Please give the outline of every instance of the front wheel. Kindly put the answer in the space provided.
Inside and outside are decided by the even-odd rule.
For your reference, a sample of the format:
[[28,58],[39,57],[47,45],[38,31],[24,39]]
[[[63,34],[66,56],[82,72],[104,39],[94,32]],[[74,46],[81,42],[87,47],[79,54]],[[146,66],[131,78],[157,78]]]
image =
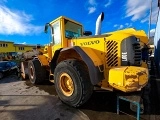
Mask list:
[[61,62],[57,65],[57,66],[54,73],[55,87],[58,94],[58,95],[63,102],[69,105],[74,107],[78,107],[84,104],[90,97],[93,91],[93,86],[90,81],[89,74],[87,69],[85,66],[85,64],[77,60],[66,60]]

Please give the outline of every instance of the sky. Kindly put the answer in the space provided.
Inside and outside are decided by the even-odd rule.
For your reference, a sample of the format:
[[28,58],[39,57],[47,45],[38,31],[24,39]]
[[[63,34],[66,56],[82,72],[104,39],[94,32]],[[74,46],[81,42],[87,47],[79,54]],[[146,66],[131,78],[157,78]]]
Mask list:
[[[127,28],[134,28],[138,30],[144,30],[148,35],[148,26],[149,20],[150,6],[151,0],[0,0],[0,40],[12,41],[16,43],[27,44],[39,44],[43,45],[50,42],[49,37],[50,35],[44,33],[44,27],[45,23],[49,22],[55,19],[60,16],[65,16],[83,24],[84,30],[88,31],[92,31],[93,35],[95,34],[95,29],[97,17],[99,16],[101,12],[104,12],[104,19],[102,25],[101,32],[104,33]],[[156,24],[157,17],[158,13],[157,0],[153,0],[152,5],[151,30],[150,28],[151,35],[154,35]]]

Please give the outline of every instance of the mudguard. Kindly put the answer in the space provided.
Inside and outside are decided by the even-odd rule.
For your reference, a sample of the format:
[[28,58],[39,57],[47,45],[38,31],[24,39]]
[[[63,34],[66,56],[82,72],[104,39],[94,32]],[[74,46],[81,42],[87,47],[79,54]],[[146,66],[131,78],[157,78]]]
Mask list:
[[[95,85],[100,82],[100,81],[104,79],[104,72],[100,70],[103,70],[104,68],[103,64],[98,64],[100,65],[96,66],[95,65],[91,58],[87,55],[85,51],[84,50],[86,49],[83,49],[78,46],[74,46],[72,47],[65,48],[61,50],[59,50],[55,53],[58,53],[54,55],[57,56],[58,56],[62,53],[61,52],[67,51],[72,49],[76,51],[80,56],[83,61],[84,61],[88,68],[89,72],[90,79],[92,84]],[[57,57],[53,57],[51,64],[52,72],[54,72],[53,66],[55,69],[54,65],[55,67],[55,58],[59,58]]]

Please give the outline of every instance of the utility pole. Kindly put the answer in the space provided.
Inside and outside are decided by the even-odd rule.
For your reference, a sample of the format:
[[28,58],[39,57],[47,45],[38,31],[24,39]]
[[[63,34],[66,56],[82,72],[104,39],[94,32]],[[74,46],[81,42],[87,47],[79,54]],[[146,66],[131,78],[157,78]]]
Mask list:
[[152,1],[154,0],[151,0],[150,5],[150,11],[149,20],[148,33],[148,40],[150,37],[150,31],[151,23],[152,11]]

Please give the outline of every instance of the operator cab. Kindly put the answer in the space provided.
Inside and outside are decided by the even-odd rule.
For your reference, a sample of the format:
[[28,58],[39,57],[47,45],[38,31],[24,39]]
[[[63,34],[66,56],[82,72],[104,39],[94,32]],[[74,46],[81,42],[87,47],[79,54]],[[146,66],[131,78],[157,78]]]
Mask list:
[[63,16],[62,16],[58,18],[49,23],[46,23],[44,32],[47,33],[48,31],[48,26],[50,26],[51,38],[52,39],[51,42],[55,45],[62,44],[62,45],[64,48],[67,44],[67,40],[74,38],[82,37],[83,35],[87,36],[92,35],[92,32],[88,31],[83,32],[83,28],[82,24],[79,23],[75,21],[70,19]]

